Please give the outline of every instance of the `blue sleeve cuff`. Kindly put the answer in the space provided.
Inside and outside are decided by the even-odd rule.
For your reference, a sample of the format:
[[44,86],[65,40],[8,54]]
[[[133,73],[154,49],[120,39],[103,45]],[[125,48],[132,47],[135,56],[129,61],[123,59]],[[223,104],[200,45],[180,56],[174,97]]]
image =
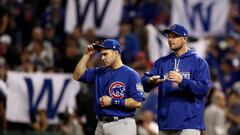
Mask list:
[[148,84],[148,81],[149,77],[145,77],[143,78],[142,79],[142,83],[144,84]]
[[150,84],[148,81],[150,77],[146,76],[147,77],[142,78],[142,83],[144,88],[144,92],[149,92],[158,85],[156,84]]
[[124,107],[125,105],[125,99],[120,99],[112,98],[111,103],[111,105],[115,106]]
[[181,83],[179,85],[180,87],[185,88],[186,87],[188,83],[188,79],[184,78],[183,78]]

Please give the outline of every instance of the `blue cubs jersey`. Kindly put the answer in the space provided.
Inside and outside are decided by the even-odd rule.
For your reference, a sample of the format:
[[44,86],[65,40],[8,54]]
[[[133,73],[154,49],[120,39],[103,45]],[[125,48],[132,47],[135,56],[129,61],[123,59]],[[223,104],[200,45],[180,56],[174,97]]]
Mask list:
[[[143,85],[146,92],[157,86],[159,87],[158,104],[158,124],[160,130],[167,130],[190,129],[205,129],[203,118],[205,101],[205,97],[207,94],[210,87],[210,76],[209,69],[208,65],[206,61],[191,50],[177,58],[173,52],[169,55],[161,58],[156,61],[151,71],[144,74],[142,81]],[[182,75],[183,79],[180,84],[167,80],[156,85],[147,83],[150,76],[156,75],[160,75],[160,77],[166,79],[169,72],[174,70],[178,72]]]
[[94,83],[95,85],[94,91],[95,95],[95,108],[97,116],[115,116],[122,117],[133,116],[135,111],[135,109],[128,109],[130,108],[112,106],[106,107],[101,107],[100,105],[99,98],[105,95],[113,98],[120,99],[132,98],[137,101],[141,103],[144,99],[144,96],[143,87],[141,83],[141,79],[137,72],[125,65],[117,69],[112,69],[108,67],[104,67],[88,68],[85,72],[80,78],[79,81],[81,81],[87,83]]

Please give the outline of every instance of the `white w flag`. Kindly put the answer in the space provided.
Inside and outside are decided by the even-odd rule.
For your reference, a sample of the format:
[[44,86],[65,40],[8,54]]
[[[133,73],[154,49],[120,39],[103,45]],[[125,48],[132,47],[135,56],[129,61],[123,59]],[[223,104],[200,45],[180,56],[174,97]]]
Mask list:
[[215,35],[221,35],[225,34],[227,20],[229,12],[229,0],[172,0],[172,8],[171,23],[174,24],[176,23],[184,25],[189,31],[190,35],[197,37],[203,37],[214,34]]
[[148,24],[146,27],[146,28],[148,32],[148,42],[147,47],[148,45],[148,50],[149,58],[151,62],[154,62],[159,58],[163,56],[164,56],[168,55],[170,51],[167,39],[161,32],[163,30],[158,29],[158,28],[151,24]]
[[68,74],[40,73],[32,73],[12,72],[8,72],[7,77],[7,84],[8,88],[7,97],[7,105],[6,116],[8,121],[15,122],[26,123],[30,123],[30,113],[36,112],[40,109],[46,110],[49,118],[49,123],[54,124],[58,122],[57,115],[59,112],[63,112],[66,109],[72,109],[76,107],[75,101],[75,97],[80,88],[80,84],[72,79],[72,75]]
[[75,26],[79,23],[82,25],[83,31],[84,32],[90,28],[96,28],[96,32],[97,36],[109,38],[112,38],[117,36],[119,29],[119,24],[121,20],[122,16],[123,4],[123,0],[68,0],[67,3],[66,12],[65,27],[65,31],[69,33],[73,32]]

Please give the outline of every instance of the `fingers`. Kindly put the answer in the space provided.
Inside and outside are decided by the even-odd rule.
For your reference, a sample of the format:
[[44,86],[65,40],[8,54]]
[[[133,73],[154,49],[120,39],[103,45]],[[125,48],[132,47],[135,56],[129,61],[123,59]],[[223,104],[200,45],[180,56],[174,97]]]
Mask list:
[[99,44],[99,41],[97,41],[97,42],[89,44],[87,47],[86,52],[86,54],[90,54],[90,55],[95,53],[96,51],[95,45]]
[[91,44],[91,45],[95,45],[99,44],[99,41],[95,41],[97,42]]
[[99,100],[101,107],[105,107],[110,105],[111,103],[111,97],[107,96],[101,96],[103,97],[99,98]]
[[89,45],[87,45],[91,47],[92,50],[93,48],[95,51],[95,47],[94,46],[99,44],[99,41],[98,41],[94,43],[92,43]]
[[175,81],[176,77],[176,73],[174,71],[170,71],[168,75],[167,80],[171,81]]
[[97,41],[97,42],[89,44],[87,47],[88,49],[93,50],[94,50],[94,45],[100,44],[99,43],[99,41]]
[[87,48],[87,52],[85,53],[89,54],[93,54],[97,51],[96,50],[92,44],[90,45],[88,45]]
[[170,71],[168,75],[167,80],[179,83],[181,82],[183,78],[181,74],[175,71]]
[[177,80],[173,78],[167,78],[168,81],[172,81],[175,82]]
[[160,76],[158,75],[154,76],[153,76],[149,78],[149,82],[152,83],[159,83],[163,81],[165,81],[165,79],[160,79]]
[[170,71],[168,75],[168,79],[172,79],[177,77],[181,75],[177,72],[175,71]]
[[88,45],[87,47],[88,51],[94,50],[94,49],[93,45]]
[[159,83],[164,81],[167,80],[179,83],[181,82],[183,77],[182,76],[181,74],[176,71],[170,71],[167,78],[165,79],[161,79],[159,75],[156,75],[149,78],[148,82],[151,83]]
[[158,79],[157,82],[158,83],[165,81],[165,79]]
[[158,75],[150,77],[154,80],[160,79],[160,76]]
[[150,80],[148,81],[153,82],[157,80],[160,79],[160,76],[158,75],[154,76],[153,76],[148,79]]
[[101,98],[99,98],[100,103],[101,107],[104,107],[104,104],[102,96]]
[[178,74],[178,72],[176,71],[170,71],[169,74]]

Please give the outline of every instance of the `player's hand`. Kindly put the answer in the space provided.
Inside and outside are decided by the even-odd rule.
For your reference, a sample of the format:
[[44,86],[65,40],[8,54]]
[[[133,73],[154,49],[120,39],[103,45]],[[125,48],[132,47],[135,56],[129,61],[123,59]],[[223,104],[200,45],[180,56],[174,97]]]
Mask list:
[[101,108],[102,107],[110,106],[111,104],[111,102],[112,98],[108,96],[103,96],[99,99],[100,101]]
[[176,71],[170,71],[168,75],[168,78],[167,79],[174,82],[178,83],[178,84],[182,82],[183,78],[181,74]]
[[95,53],[97,51],[94,47],[94,45],[98,44],[99,42],[98,41],[96,42],[91,44],[87,46],[87,48],[85,54],[87,55],[91,55]]
[[160,79],[160,76],[159,75],[155,75],[155,76],[150,77],[148,81],[150,83],[159,83],[165,81],[165,79]]

